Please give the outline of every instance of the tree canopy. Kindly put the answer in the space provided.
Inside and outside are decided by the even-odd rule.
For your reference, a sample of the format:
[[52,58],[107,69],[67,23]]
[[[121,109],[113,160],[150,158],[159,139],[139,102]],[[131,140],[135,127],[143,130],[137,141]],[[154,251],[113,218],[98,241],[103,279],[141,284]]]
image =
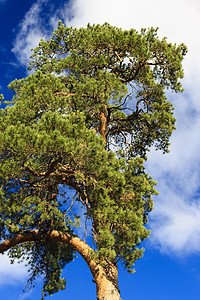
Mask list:
[[[140,33],[135,30],[122,30],[106,23],[102,25],[89,25],[85,28],[65,27],[60,21],[50,41],[42,40],[34,50],[29,66],[32,72],[27,78],[14,80],[9,86],[15,95],[9,105],[0,111],[0,237],[2,241],[16,241],[18,236],[29,237],[19,244],[15,243],[10,247],[3,245],[2,251],[9,249],[10,259],[26,260],[30,270],[29,284],[33,286],[35,280],[41,273],[44,277],[43,295],[54,293],[65,288],[65,279],[61,279],[61,272],[65,265],[74,259],[77,248],[69,242],[62,243],[55,239],[48,243],[51,233],[57,232],[62,235],[79,238],[77,226],[87,227],[87,219],[92,225],[91,233],[94,244],[89,254],[93,259],[106,269],[108,263],[121,261],[125,269],[131,271],[136,260],[142,256],[141,242],[150,235],[146,225],[148,214],[153,208],[152,196],[157,194],[154,181],[145,171],[143,164],[148,151],[153,146],[165,153],[169,151],[169,139],[175,127],[175,119],[173,115],[173,107],[166,97],[166,88],[178,92],[182,91],[180,80],[183,76],[182,61],[187,51],[184,44],[179,45],[168,43],[166,38],[160,40],[156,29],[142,29]],[[85,212],[85,225],[81,223],[79,216],[73,205],[75,201],[80,202]],[[64,196],[67,189],[71,189],[71,200]]]

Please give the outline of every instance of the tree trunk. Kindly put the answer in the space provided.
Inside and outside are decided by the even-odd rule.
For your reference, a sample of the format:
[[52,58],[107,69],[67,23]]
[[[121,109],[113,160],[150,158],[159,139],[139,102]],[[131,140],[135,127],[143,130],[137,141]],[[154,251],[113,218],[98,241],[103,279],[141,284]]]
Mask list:
[[107,127],[107,121],[106,114],[105,110],[103,111],[101,111],[100,114],[100,133],[102,137],[105,141],[105,146],[107,143],[106,139]]
[[[76,249],[83,258],[87,264],[94,278],[96,284],[97,296],[97,300],[121,300],[120,296],[120,292],[118,286],[118,272],[117,265],[112,263],[107,263],[106,267],[103,267],[91,258],[91,254],[93,251],[90,246],[83,241],[79,238],[71,235],[67,233],[61,233],[55,230],[49,233],[47,237],[46,242],[59,242],[66,243],[70,245]],[[0,244],[0,253],[3,253],[14,246],[29,241],[33,241],[38,242],[38,230],[31,230],[31,231],[20,234],[5,241]]]
[[100,266],[99,267],[98,273],[95,275],[96,279],[95,280],[96,284],[97,296],[97,300],[120,300],[120,294],[118,286],[118,271],[116,266],[112,265],[112,267],[110,267],[110,270],[106,270]]

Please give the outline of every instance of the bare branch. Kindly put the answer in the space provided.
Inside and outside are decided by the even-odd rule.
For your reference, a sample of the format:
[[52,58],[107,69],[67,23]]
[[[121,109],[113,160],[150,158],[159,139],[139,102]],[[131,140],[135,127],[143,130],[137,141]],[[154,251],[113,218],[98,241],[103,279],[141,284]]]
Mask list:
[[66,96],[66,98],[70,97],[71,96],[75,96],[76,94],[75,93],[71,93],[69,94],[63,91],[58,92],[54,93],[54,97],[55,96],[59,95]]

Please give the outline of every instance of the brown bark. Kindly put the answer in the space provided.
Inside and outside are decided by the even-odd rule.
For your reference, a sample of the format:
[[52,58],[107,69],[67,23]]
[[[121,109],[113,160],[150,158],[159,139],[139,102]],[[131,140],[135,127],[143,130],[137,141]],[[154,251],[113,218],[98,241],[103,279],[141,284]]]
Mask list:
[[[118,287],[118,272],[117,268],[114,264],[108,263],[106,269],[97,263],[91,258],[91,254],[93,251],[90,246],[83,241],[79,238],[71,235],[67,233],[61,233],[55,230],[48,234],[46,241],[49,242],[59,242],[66,243],[72,246],[83,258],[87,264],[94,278],[96,284],[97,296],[97,300],[120,300],[120,295]],[[0,253],[3,253],[13,247],[19,244],[29,241],[38,241],[38,230],[33,230],[23,234],[19,234],[18,236],[11,238],[5,241],[0,244]]]
[[100,114],[100,132],[101,136],[105,139],[106,142],[106,136],[107,126],[107,122],[106,113],[103,111],[101,111]]
[[99,271],[96,275],[96,281],[95,279],[97,291],[97,300],[120,300],[120,292],[118,286],[118,271],[116,266],[112,264],[109,264],[109,269],[107,269],[107,270],[100,266],[99,267]]

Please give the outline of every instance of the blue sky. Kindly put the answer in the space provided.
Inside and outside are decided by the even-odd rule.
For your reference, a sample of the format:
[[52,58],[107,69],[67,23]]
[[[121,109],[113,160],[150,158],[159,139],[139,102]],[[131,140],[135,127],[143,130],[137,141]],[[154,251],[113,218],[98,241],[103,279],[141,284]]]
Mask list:
[[[9,100],[12,96],[6,86],[16,78],[21,78],[28,75],[26,67],[31,52],[31,48],[36,46],[40,38],[49,38],[59,19],[63,20],[67,26],[86,26],[88,22],[93,23],[102,23],[106,21],[114,25],[125,29],[134,28],[139,29],[143,27],[159,27],[160,37],[167,36],[169,41],[179,43],[183,42],[189,47],[189,52],[184,62],[185,76],[183,83],[185,91],[182,95],[168,94],[175,107],[175,114],[177,118],[177,129],[171,139],[171,153],[164,156],[160,153],[152,150],[146,168],[158,183],[159,196],[155,200],[155,208],[150,217],[149,226],[152,230],[151,237],[143,244],[146,250],[143,258],[136,263],[136,274],[130,275],[120,268],[119,281],[122,300],[198,300],[200,288],[200,165],[199,149],[200,145],[200,55],[199,51],[200,45],[199,31],[200,25],[200,0],[142,0],[138,1],[134,0],[77,0],[73,1],[55,0],[40,0],[36,1],[26,0],[0,0],[0,92]],[[6,255],[0,257],[0,297],[7,300],[40,299],[40,290],[41,284],[39,280],[36,289],[26,294],[22,293],[27,277],[25,266],[17,264],[11,266]],[[54,295],[51,299],[70,299],[74,300],[83,299],[92,300],[96,298],[95,285],[92,281],[92,277],[86,264],[79,256],[76,261],[66,266],[64,273],[67,279],[67,290]]]

